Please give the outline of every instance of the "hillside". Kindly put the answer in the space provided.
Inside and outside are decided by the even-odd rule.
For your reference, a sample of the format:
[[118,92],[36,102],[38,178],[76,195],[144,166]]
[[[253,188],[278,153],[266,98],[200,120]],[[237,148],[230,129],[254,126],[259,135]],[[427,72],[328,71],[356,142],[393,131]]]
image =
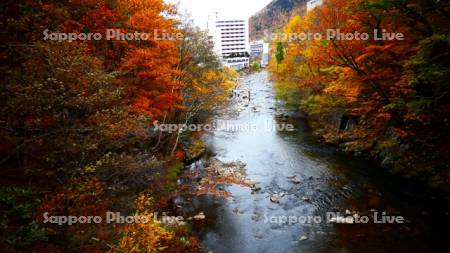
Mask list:
[[260,39],[264,37],[264,31],[266,30],[270,33],[275,32],[288,22],[289,18],[295,13],[304,13],[306,9],[306,4],[307,0],[275,0],[270,3],[264,8],[251,17],[250,17],[249,21],[250,37],[251,40]]

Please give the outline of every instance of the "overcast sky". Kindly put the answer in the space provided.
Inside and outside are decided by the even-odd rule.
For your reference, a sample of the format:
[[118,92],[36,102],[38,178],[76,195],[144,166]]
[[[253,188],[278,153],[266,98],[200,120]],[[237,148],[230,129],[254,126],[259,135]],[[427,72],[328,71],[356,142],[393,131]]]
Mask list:
[[165,0],[166,2],[173,3],[179,3],[180,11],[183,12],[186,10],[191,14],[196,24],[202,28],[205,28],[208,19],[208,15],[210,15],[217,11],[220,13],[220,16],[228,18],[244,18],[246,19],[266,6],[272,0]]

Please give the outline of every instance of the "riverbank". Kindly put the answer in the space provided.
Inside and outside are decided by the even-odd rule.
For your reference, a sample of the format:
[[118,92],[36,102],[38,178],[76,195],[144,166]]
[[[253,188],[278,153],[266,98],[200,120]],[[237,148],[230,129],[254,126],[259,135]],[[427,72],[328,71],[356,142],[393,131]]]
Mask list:
[[[198,235],[205,251],[224,252],[319,252],[388,252],[389,248],[403,252],[446,251],[445,237],[438,230],[444,228],[441,220],[449,218],[445,208],[429,205],[411,189],[370,162],[340,154],[333,148],[316,142],[305,119],[285,109],[282,102],[276,101],[272,85],[267,76],[267,72],[263,71],[242,78],[233,104],[216,119],[225,120],[234,125],[261,126],[268,122],[295,125],[295,131],[248,131],[244,129],[233,131],[214,131],[204,136],[207,149],[222,163],[245,164],[245,179],[255,184],[255,188],[232,183],[219,185],[217,189],[229,192],[225,198],[212,195],[193,196],[176,199],[179,214],[190,216],[201,212],[206,218],[193,224],[193,232]],[[374,209],[389,216],[402,216],[408,222],[404,224],[335,224],[326,222],[302,224],[275,224],[269,221],[271,217],[324,217],[330,212],[350,213],[361,215],[370,215]],[[203,173],[210,163],[209,158],[205,158],[189,166],[187,173],[197,175]],[[250,91],[250,98],[242,98]]]
[[[367,5],[366,1],[348,2],[337,0],[330,0],[302,16],[292,16],[280,31],[284,35],[294,35],[299,33],[329,34],[331,27],[338,27],[342,30],[352,31],[357,30],[367,34],[372,34],[384,26],[383,34],[393,26],[397,32],[401,30],[404,40],[377,40],[381,34],[366,40],[345,39],[314,41],[299,43],[288,36],[284,36],[272,44],[274,56],[269,64],[272,76],[276,80],[277,94],[291,105],[308,114],[310,122],[316,134],[326,142],[336,145],[340,150],[360,156],[368,157],[393,173],[412,179],[419,184],[427,185],[446,195],[450,194],[450,113],[450,87],[447,82],[450,78],[450,65],[446,57],[450,51],[450,41],[448,37],[450,30],[449,19],[441,11],[443,6],[423,6],[420,1],[412,0],[407,4],[411,9],[406,10],[404,4],[398,1],[388,1],[390,4],[379,4]],[[422,24],[409,14],[412,10],[417,13],[423,13],[422,19],[429,28],[424,30]],[[334,15],[330,20],[330,13],[340,14]]]

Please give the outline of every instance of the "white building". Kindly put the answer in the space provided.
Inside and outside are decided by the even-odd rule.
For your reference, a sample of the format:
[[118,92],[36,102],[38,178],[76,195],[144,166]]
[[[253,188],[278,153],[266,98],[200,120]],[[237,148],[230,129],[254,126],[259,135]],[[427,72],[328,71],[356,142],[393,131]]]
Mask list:
[[253,59],[258,58],[261,60],[261,66],[265,66],[268,64],[269,58],[269,43],[265,43],[264,41],[260,40],[256,41],[252,41],[250,44],[250,54]]
[[263,54],[261,60],[261,66],[264,67],[268,65],[269,63],[269,57],[270,53],[269,52],[270,48],[269,43],[263,43]]
[[263,53],[264,46],[264,42],[260,40],[256,41],[254,41],[250,42],[250,54],[252,57],[261,56]]
[[250,54],[248,24],[247,20],[241,19],[225,19],[219,18],[217,13],[214,18],[208,21],[208,28],[213,37],[215,51],[225,66],[238,70],[249,66]]
[[322,4],[323,2],[323,0],[310,0],[308,1],[307,2],[307,11],[309,11]]

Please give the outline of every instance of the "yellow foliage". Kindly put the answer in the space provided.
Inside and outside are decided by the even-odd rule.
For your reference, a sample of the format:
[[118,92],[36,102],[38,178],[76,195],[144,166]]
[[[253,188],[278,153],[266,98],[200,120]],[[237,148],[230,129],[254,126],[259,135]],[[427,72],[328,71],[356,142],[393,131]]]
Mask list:
[[187,104],[195,105],[195,109],[197,112],[214,110],[225,102],[232,90],[236,85],[236,80],[238,76],[237,72],[227,68],[218,70],[214,69],[209,69],[204,71],[200,70],[201,72],[197,77],[193,78],[190,82],[185,84],[184,91],[184,99]]
[[135,216],[143,216],[148,217],[148,223],[135,223],[127,225],[123,230],[122,236],[117,246],[109,252],[132,252],[130,253],[139,252],[164,252],[170,245],[170,241],[174,239],[175,233],[168,230],[159,223],[154,221],[152,212],[151,211],[152,199],[144,195],[140,195],[135,202],[137,211]]

